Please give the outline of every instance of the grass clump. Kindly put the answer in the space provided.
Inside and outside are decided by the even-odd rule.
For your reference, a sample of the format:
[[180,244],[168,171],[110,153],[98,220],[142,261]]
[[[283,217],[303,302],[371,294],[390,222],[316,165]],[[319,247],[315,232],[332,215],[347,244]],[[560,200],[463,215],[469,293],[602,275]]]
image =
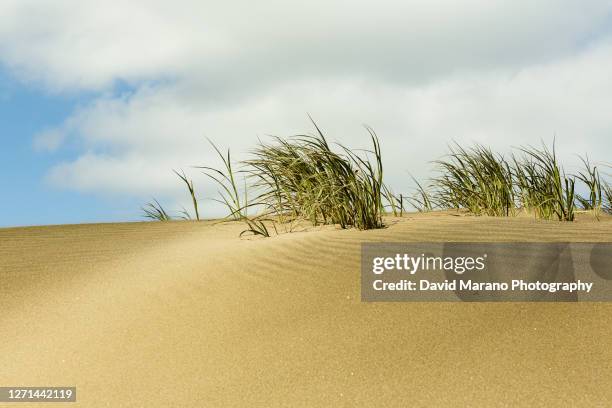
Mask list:
[[[588,210],[601,209],[603,187],[596,168],[590,165],[587,158],[583,160],[586,170],[575,176],[567,176],[558,161],[553,144],[552,150],[544,146],[540,149],[531,147],[520,148],[521,155],[512,155],[511,161],[481,145],[470,148],[464,148],[458,145],[452,147],[449,155],[444,159],[436,161],[439,173],[432,181],[430,188],[426,189],[417,181],[417,193],[410,202],[420,211],[434,208],[451,209],[465,209],[474,215],[511,216],[523,211],[532,213],[538,218],[574,221],[577,204]],[[586,185],[589,195],[584,197],[577,195],[575,191],[577,180]]]
[[567,177],[558,162],[553,143],[553,149],[548,149],[545,145],[542,149],[530,148],[521,148],[524,157],[518,159],[514,157],[514,173],[519,205],[526,210],[534,212],[537,217],[545,219],[557,219],[561,221],[573,221],[576,207],[575,198],[575,178]]
[[[345,228],[353,227],[364,230],[384,227],[383,216],[387,208],[395,216],[403,216],[405,200],[421,212],[436,209],[464,209],[475,215],[510,216],[523,212],[534,214],[538,218],[573,222],[577,210],[612,213],[612,187],[605,177],[611,174],[601,173],[587,158],[581,159],[585,168],[575,175],[566,175],[556,156],[554,142],[550,150],[545,144],[541,148],[523,147],[507,158],[482,145],[466,148],[456,144],[450,147],[450,154],[435,163],[439,174],[425,186],[415,179],[416,193],[411,196],[396,195],[383,183],[383,166],[379,140],[374,130],[366,126],[372,146],[370,150],[353,150],[339,143],[333,149],[322,131],[311,118],[316,132],[311,135],[299,135],[287,138],[275,137],[269,142],[260,142],[248,158],[234,165],[229,148],[225,154],[213,143],[209,141],[223,164],[220,169],[207,166],[197,166],[217,185],[220,198],[214,200],[223,204],[229,211],[228,219],[246,222],[247,228],[241,235],[247,234],[269,237],[273,229],[278,234],[277,224],[305,220],[314,225],[333,224]],[[145,217],[166,222],[172,218],[155,199],[143,208]],[[190,192],[196,219],[201,219],[193,183],[185,174],[174,171]],[[239,174],[244,175],[244,188],[241,193],[237,182]],[[248,211],[252,207],[260,212],[256,217],[249,217]],[[576,184],[584,184],[584,195],[577,192]],[[190,213],[183,209],[184,219],[191,219]]]
[[[214,200],[223,204],[229,211],[228,219],[244,221],[248,227],[240,236],[248,233],[269,238],[272,231],[278,232],[275,224],[303,220],[310,221],[313,225],[336,224],[343,228],[353,227],[364,230],[383,227],[384,205],[382,201],[386,198],[394,213],[403,212],[403,198],[398,200],[384,184],[381,151],[378,137],[371,128],[367,127],[373,149],[358,152],[339,144],[334,150],[316,123],[312,121],[317,133],[313,135],[302,135],[286,138],[275,137],[270,143],[260,142],[249,158],[234,165],[229,148],[225,154],[213,143],[209,141],[222,163],[222,167],[196,166],[217,185],[220,198]],[[156,201],[147,205],[144,215],[152,219],[171,220],[168,214]],[[192,199],[196,219],[200,217],[193,181],[184,174],[174,171],[187,187]],[[238,173],[244,174],[245,185],[243,193],[238,189]],[[249,207],[260,211],[259,215],[252,217],[247,216]],[[183,209],[184,218],[190,219],[189,213]],[[247,191],[256,194],[250,201]]]
[[259,193],[255,200],[255,205],[262,205],[279,218],[306,219],[315,225],[324,224],[339,224],[342,228],[355,227],[361,229],[382,228],[384,180],[379,141],[374,131],[367,127],[373,147],[369,152],[373,155],[373,161],[339,144],[340,152],[333,151],[324,135],[314,121],[316,135],[303,135],[285,139],[277,137],[270,143],[262,143],[254,150],[252,158],[244,162],[250,175],[254,180],[253,186]]
[[[455,146],[446,160],[437,161],[440,171],[440,176],[434,179],[433,184],[437,190],[436,197],[437,204],[444,208],[464,208],[477,215],[504,216],[510,215],[515,209],[511,167],[502,156],[494,154],[489,148],[479,145],[467,150],[457,145]],[[418,183],[421,194],[421,203],[423,207],[431,208],[431,201],[422,186]]]

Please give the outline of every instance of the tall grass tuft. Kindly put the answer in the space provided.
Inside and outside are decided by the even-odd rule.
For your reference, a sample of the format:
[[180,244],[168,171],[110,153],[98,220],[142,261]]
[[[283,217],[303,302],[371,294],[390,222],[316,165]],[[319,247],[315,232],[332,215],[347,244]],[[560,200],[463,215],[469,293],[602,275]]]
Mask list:
[[514,174],[519,202],[522,208],[532,211],[540,218],[547,219],[557,219],[561,221],[573,221],[575,208],[575,179],[566,176],[557,159],[554,146],[550,150],[545,146],[541,149],[530,147],[519,149],[524,153],[522,158],[514,157]]
[[[502,156],[494,154],[491,150],[483,146],[478,145],[468,150],[456,144],[446,160],[440,160],[436,162],[439,167],[440,175],[432,181],[436,191],[436,200],[438,205],[444,208],[464,208],[477,215],[508,216],[514,211],[514,192],[512,184],[512,172],[509,164]],[[428,198],[424,189],[420,185],[422,206],[431,207],[431,202]]]
[[[574,220],[576,209],[612,212],[612,187],[605,177],[610,176],[591,164],[587,158],[582,159],[585,169],[574,176],[567,176],[557,159],[554,142],[550,149],[544,144],[542,148],[526,147],[519,148],[520,153],[505,157],[482,145],[466,148],[455,143],[446,157],[436,162],[438,174],[425,186],[412,177],[417,187],[414,196],[395,195],[383,182],[383,166],[379,140],[374,130],[366,126],[372,146],[370,150],[353,150],[341,144],[331,147],[322,131],[311,117],[316,132],[311,135],[300,135],[287,138],[275,137],[269,142],[260,142],[247,160],[239,162],[240,170],[235,172],[229,148],[225,154],[213,143],[209,141],[223,163],[222,169],[205,166],[198,167],[217,184],[221,198],[216,200],[227,207],[231,219],[244,221],[248,227],[241,235],[248,233],[268,237],[277,224],[302,220],[310,221],[313,225],[334,224],[344,228],[353,227],[364,230],[384,227],[383,216],[387,207],[393,215],[403,216],[404,199],[420,211],[429,211],[435,208],[450,209],[465,209],[476,215],[509,216],[525,211],[543,219]],[[172,219],[155,199],[142,208],[147,218],[165,221]],[[185,174],[174,171],[188,188],[192,198],[196,219],[200,218],[193,182]],[[243,196],[238,190],[237,174],[245,175]],[[588,193],[584,196],[576,193],[576,183],[584,184]],[[247,216],[250,208],[260,209],[260,214],[254,217]],[[184,218],[190,218],[189,212],[183,210]],[[255,196],[249,198],[247,191]]]
[[[587,159],[582,160],[587,170],[573,177],[567,176],[558,162],[553,142],[552,150],[544,145],[541,149],[530,147],[520,148],[521,156],[513,155],[510,161],[501,155],[493,153],[489,148],[480,145],[470,148],[464,148],[457,145],[452,148],[446,159],[436,161],[439,173],[432,183],[431,194],[418,183],[418,195],[410,201],[418,208],[435,206],[447,209],[466,209],[471,213],[478,215],[503,216],[515,215],[521,210],[534,213],[537,218],[573,221],[577,202],[585,209],[594,209],[602,206],[601,182],[596,168],[590,165]],[[590,192],[588,197],[577,196],[575,192],[576,180],[584,183]]]
[[370,152],[373,156],[373,162],[342,145],[339,152],[333,151],[323,133],[313,121],[316,131],[316,135],[302,135],[285,139],[277,137],[270,143],[261,143],[253,152],[253,158],[244,162],[254,180],[253,186],[258,192],[255,203],[270,209],[271,213],[283,218],[305,219],[315,224],[339,224],[342,228],[355,227],[361,229],[379,228],[383,226],[382,216],[384,212],[383,201],[384,186],[382,181],[383,171],[379,141],[373,130],[367,127],[373,146]]

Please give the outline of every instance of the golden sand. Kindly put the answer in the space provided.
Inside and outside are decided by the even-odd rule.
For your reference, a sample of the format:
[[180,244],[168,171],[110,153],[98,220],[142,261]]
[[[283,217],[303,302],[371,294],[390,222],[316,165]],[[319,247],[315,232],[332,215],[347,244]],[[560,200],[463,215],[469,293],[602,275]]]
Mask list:
[[596,221],[586,215],[574,223],[537,221],[528,217],[502,219],[437,213],[388,219],[389,228],[373,231],[339,230],[332,228],[286,234],[267,239],[239,239],[241,223],[184,222],[104,224],[0,229],[0,300],[2,338],[0,342],[0,386],[76,386],[78,402],[69,407],[304,407],[511,406],[608,406],[612,398],[612,304],[512,303],[360,303],[360,241],[612,241],[612,216]]

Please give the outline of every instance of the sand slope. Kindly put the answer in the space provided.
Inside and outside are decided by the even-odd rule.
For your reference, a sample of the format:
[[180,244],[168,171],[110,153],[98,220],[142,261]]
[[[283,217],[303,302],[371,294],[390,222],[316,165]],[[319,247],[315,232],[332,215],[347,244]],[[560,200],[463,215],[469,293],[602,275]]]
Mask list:
[[243,226],[235,223],[137,223],[0,229],[0,330],[0,385],[76,385],[79,403],[65,406],[154,407],[276,407],[361,406],[366,407],[445,406],[606,406],[612,398],[612,304],[565,304],[361,303],[359,288],[359,243],[363,241],[612,241],[612,217],[597,222],[586,216],[575,223],[544,222],[526,218],[501,219],[433,214],[390,219],[390,228],[374,231],[337,230],[332,228],[243,241],[237,237]]

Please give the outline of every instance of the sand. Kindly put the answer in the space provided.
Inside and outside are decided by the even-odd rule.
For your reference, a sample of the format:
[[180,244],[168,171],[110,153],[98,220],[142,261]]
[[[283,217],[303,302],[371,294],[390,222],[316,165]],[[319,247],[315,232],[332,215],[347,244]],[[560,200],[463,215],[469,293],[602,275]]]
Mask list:
[[435,213],[388,220],[388,229],[364,232],[329,228],[287,234],[267,239],[238,239],[243,224],[199,222],[99,224],[0,229],[0,298],[2,339],[0,343],[0,385],[38,386],[42,385],[77,386],[78,402],[66,406],[103,407],[320,407],[495,406],[607,406],[612,398],[612,304],[510,303],[360,303],[360,243],[366,241],[612,241],[612,216],[596,221],[585,215],[576,223],[537,221],[527,217],[502,219]]

